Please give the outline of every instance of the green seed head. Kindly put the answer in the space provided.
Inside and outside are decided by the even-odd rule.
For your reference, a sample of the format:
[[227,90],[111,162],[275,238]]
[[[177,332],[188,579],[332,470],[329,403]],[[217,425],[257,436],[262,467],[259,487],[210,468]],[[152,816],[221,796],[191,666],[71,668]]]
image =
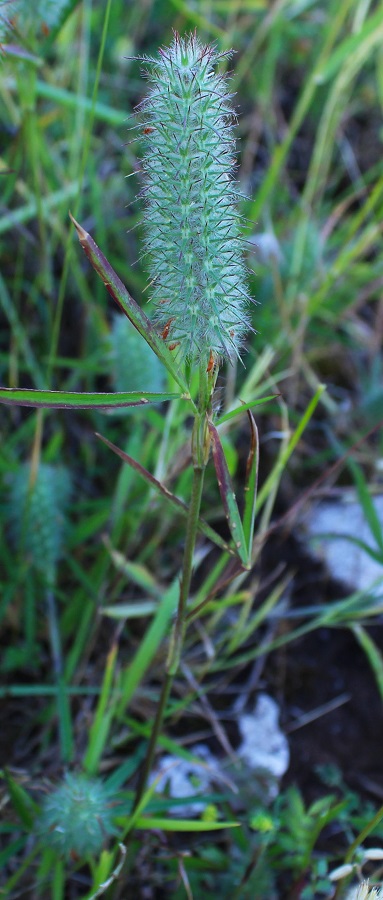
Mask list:
[[66,468],[40,463],[35,480],[31,485],[31,469],[29,464],[22,465],[15,475],[11,488],[9,502],[9,516],[11,536],[15,547],[48,584],[53,585],[56,567],[64,549],[66,532],[66,510],[70,495],[70,478]]
[[52,848],[60,857],[67,857],[74,854],[82,860],[99,854],[108,837],[117,833],[113,820],[116,814],[113,796],[101,780],[89,779],[83,774],[67,774],[63,783],[44,798],[41,815],[38,824],[38,833],[42,842]]
[[194,361],[224,358],[233,359],[239,353],[245,333],[250,326],[246,308],[250,299],[246,286],[239,216],[236,207],[237,188],[232,178],[235,146],[231,97],[227,90],[227,79],[215,71],[219,56],[213,47],[203,46],[193,35],[184,39],[176,35],[171,47],[160,51],[160,60],[148,59],[151,88],[147,97],[140,106],[146,149],[142,164],[145,182],[143,194],[145,201],[145,244],[149,262],[149,276],[154,286],[151,296],[156,308],[155,315],[167,344],[183,358]]

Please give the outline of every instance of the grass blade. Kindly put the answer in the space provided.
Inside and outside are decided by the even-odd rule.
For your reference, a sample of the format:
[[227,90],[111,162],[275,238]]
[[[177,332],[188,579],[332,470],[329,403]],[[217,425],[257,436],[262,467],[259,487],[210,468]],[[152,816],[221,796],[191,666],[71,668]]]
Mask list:
[[35,408],[40,407],[51,409],[99,409],[104,410],[145,405],[149,403],[155,403],[166,400],[181,399],[182,395],[174,393],[132,392],[110,393],[93,393],[54,391],[26,389],[0,388],[0,403],[7,405],[26,406]]
[[382,525],[371,495],[371,493],[362,470],[358,464],[351,458],[348,458],[348,465],[352,473],[360,503],[363,510],[364,516],[373,537],[380,551],[379,562],[382,558],[383,546],[383,534]]
[[89,775],[94,776],[98,773],[99,762],[103,752],[108,736],[115,704],[111,703],[111,696],[118,649],[117,644],[112,646],[108,655],[105,670],[101,692],[98,702],[96,711],[90,731],[88,747],[85,754],[83,763],[84,769]]
[[234,821],[212,822],[197,820],[183,820],[178,818],[174,819],[165,818],[141,817],[135,823],[135,828],[150,830],[159,829],[164,831],[181,832],[201,832],[221,830],[227,828],[239,827],[240,823]]
[[4,770],[4,776],[12,803],[14,808],[27,831],[31,831],[33,827],[36,816],[39,811],[39,807],[34,802],[27,792],[11,775],[7,770]]
[[258,430],[252,412],[247,411],[251,429],[251,444],[246,467],[245,498],[245,502],[243,520],[243,529],[249,558],[251,557],[251,553],[253,541],[258,479],[259,455],[259,447]]
[[[187,515],[188,511],[187,504],[167,489],[165,485],[158,480],[134,459],[107,439],[97,432],[96,435],[102,441],[125,462],[135,470],[159,493],[172,503],[183,515]],[[209,539],[223,550],[233,555],[234,551],[204,520],[200,518],[198,524],[199,530]]]
[[241,406],[234,409],[230,411],[219,417],[219,418],[215,423],[216,427],[236,417],[244,412],[249,410],[255,406],[269,402],[273,400],[279,395],[273,394],[260,399],[251,401],[241,404]]
[[[0,217],[0,234],[5,233],[21,225],[25,224],[36,217],[38,210],[38,200],[34,198],[21,207],[7,211],[4,215]],[[42,214],[45,220],[49,221],[49,215],[52,210],[55,210],[65,203],[67,205],[69,201],[74,199],[78,196],[79,186],[79,182],[73,182],[65,187],[52,193],[47,197],[44,198],[41,204]]]
[[323,393],[326,389],[325,385],[320,384],[312,399],[309,403],[300,420],[297,427],[281,452],[272,471],[266,480],[259,492],[257,497],[256,506],[258,512],[272,491],[275,490],[277,485],[288,461],[299,441],[312,416]]
[[213,424],[209,421],[208,426],[212,441],[212,446],[213,458],[217,476],[220,493],[231,535],[232,535],[237,553],[246,569],[249,565],[249,556],[248,549],[231,479],[218,432]]
[[383,701],[383,658],[381,652],[364,627],[361,624],[351,623],[350,628],[359,644],[366,654],[368,661],[374,674],[380,695]]
[[[362,509],[365,520],[376,543],[376,549],[370,548],[362,541],[360,545],[368,553],[374,557],[377,561],[381,561],[383,549],[383,529],[365,477],[363,471],[358,463],[352,458],[351,454],[353,446],[344,454],[344,446],[331,434],[331,442],[335,449],[337,454],[341,454],[345,455],[346,462],[353,478],[360,505]],[[380,422],[378,427],[383,424]]]
[[172,356],[165,343],[157,333],[152,323],[139,306],[133,299],[93,239],[70,214],[72,222],[75,226],[82,247],[91,264],[104,283],[109,293],[131,322],[163,363],[178,385],[188,394],[188,386],[183,376],[175,364]]
[[176,609],[179,592],[179,583],[177,578],[164,594],[158,606],[156,614],[141,642],[133,659],[123,673],[121,683],[121,698],[118,712],[123,715],[130,700],[151,664],[153,658],[158,649],[163,638],[170,628],[171,619]]

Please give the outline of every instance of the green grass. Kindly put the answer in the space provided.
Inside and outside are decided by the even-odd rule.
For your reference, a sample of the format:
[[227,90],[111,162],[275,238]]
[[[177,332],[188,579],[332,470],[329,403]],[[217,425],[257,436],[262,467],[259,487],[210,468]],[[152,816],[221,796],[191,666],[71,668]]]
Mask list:
[[[142,384],[129,386],[129,358],[116,378],[117,349],[112,352],[114,304],[79,248],[68,209],[92,236],[146,315],[147,275],[142,257],[140,143],[129,118],[147,90],[138,58],[170,43],[173,28],[183,34],[197,28],[200,40],[237,51],[230,63],[238,120],[241,208],[248,245],[249,284],[256,301],[244,361],[219,372],[216,420],[242,515],[246,460],[252,438],[245,407],[252,407],[259,431],[260,475],[250,575],[235,569],[212,459],[208,464],[189,608],[186,644],[159,738],[159,750],[189,760],[197,743],[216,747],[225,775],[204,799],[204,813],[178,821],[175,801],[150,784],[133,813],[134,792],[157,707],[181,569],[185,514],[191,493],[190,403],[175,398],[185,387],[165,372],[159,390],[168,401],[118,415],[94,409],[52,410],[1,406],[0,606],[2,698],[6,748],[3,764],[4,818],[0,826],[0,880],[6,897],[137,897],[150,885],[154,896],[262,898],[334,897],[329,874],[344,861],[355,864],[372,827],[375,845],[383,839],[379,810],[338,780],[334,788],[323,782],[315,801],[291,787],[266,807],[256,777],[242,772],[230,754],[232,704],[257,664],[270,693],[285,677],[275,651],[301,646],[309,632],[349,630],[371,666],[371,691],[382,690],[382,652],[374,625],[380,623],[381,599],[358,592],[317,606],[290,607],[285,599],[296,574],[283,558],[266,575],[258,563],[280,521],[291,526],[325,485],[354,485],[371,532],[370,552],[381,560],[383,537],[371,498],[380,491],[383,407],[381,381],[383,176],[381,171],[383,56],[383,3],[360,0],[286,0],[272,5],[262,0],[224,0],[215,3],[150,0],[145,4],[87,1],[63,4],[64,16],[47,30],[38,19],[25,33],[22,5],[0,4],[13,23],[0,65],[0,383],[5,388],[104,394],[116,390],[153,392],[148,358],[142,353]],[[115,822],[119,833],[96,858],[64,860],[37,840],[42,799],[68,768],[102,780],[119,798]],[[22,527],[13,531],[15,486],[25,464],[66,469],[72,484],[62,544],[48,586]],[[250,541],[253,525],[250,505],[245,514],[245,539]],[[336,897],[347,897],[346,882],[339,882]],[[139,461],[140,472],[126,464],[129,457]],[[326,839],[331,821],[338,840]],[[372,882],[380,864],[367,871]]]

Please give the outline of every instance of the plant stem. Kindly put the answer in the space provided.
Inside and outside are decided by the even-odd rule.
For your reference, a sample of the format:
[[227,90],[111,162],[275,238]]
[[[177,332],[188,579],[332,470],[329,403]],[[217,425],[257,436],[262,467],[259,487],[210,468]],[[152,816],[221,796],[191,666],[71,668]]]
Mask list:
[[162,725],[166,708],[167,702],[171,689],[174,677],[171,673],[166,673],[163,683],[161,693],[158,704],[145,759],[140,775],[136,791],[132,812],[133,814],[140,803],[144,793],[153,764],[158,740]]
[[205,468],[196,465],[193,475],[192,495],[187,522],[186,537],[178,609],[171,637],[166,667],[167,674],[174,677],[179,668],[181,653],[185,635],[187,604],[189,594],[195,545],[198,526]]
[[[159,700],[144,764],[141,773],[136,792],[133,809],[135,811],[142,799],[153,764],[157,744],[174,678],[179,668],[186,627],[186,613],[192,573],[193,560],[202,495],[205,466],[194,465],[193,476],[192,493],[187,522],[186,537],[177,614],[173,628],[166,665],[165,676]],[[198,416],[195,425],[195,431],[200,423]]]
[[63,674],[62,651],[59,625],[55,598],[53,588],[49,587],[47,591],[46,598],[47,615],[49,630],[51,650],[53,668],[56,687],[56,702],[61,754],[63,762],[67,764],[72,760],[74,751],[71,716],[70,701],[68,697],[66,684]]

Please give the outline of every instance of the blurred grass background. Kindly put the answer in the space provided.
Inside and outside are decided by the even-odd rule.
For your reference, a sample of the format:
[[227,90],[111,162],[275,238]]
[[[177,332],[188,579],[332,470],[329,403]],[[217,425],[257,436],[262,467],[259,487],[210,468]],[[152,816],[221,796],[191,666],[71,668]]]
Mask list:
[[[258,528],[260,550],[268,544],[271,515],[285,515],[319,477],[322,489],[356,484],[374,538],[377,557],[383,561],[383,536],[369,500],[381,487],[383,280],[382,228],[383,216],[382,123],[383,80],[383,5],[381,0],[210,0],[144,0],[140,3],[93,0],[46,3],[0,3],[0,39],[4,45],[0,71],[0,379],[2,385],[70,390],[159,390],[164,376],[126,334],[106,293],[80,251],[67,215],[69,209],[93,236],[138,303],[146,304],[147,279],[141,254],[140,145],[133,115],[146,90],[142,59],[170,43],[174,29],[184,34],[196,28],[201,41],[236,51],[229,64],[238,122],[238,167],[251,290],[257,302],[243,366],[221,373],[216,401],[228,410],[236,396],[246,401],[272,392],[280,395],[260,413],[261,485],[268,484]],[[142,741],[152,718],[163,659],[162,642],[173,610],[165,589],[176,580],[180,556],[180,520],[152,490],[93,436],[98,430],[166,482],[179,497],[189,499],[188,424],[181,408],[170,406],[121,415],[1,409],[0,610],[4,746],[1,760],[32,790],[60,777],[66,764],[82,767],[91,775],[122,770],[127,787],[142,755]],[[283,795],[271,828],[274,851],[267,856],[270,841],[249,828],[250,811],[246,804],[242,831],[207,846],[182,862],[183,844],[169,846],[169,860],[160,860],[148,836],[132,883],[137,897],[147,881],[154,897],[214,897],[218,885],[224,896],[265,897],[330,897],[328,847],[310,863],[311,842],[317,839],[313,812],[305,833],[283,846],[276,833],[304,815],[290,795]],[[185,743],[187,732],[217,734],[216,713],[202,704],[207,687],[242,690],[245,667],[261,656],[268,684],[268,652],[296,637],[296,623],[278,603],[293,575],[283,556],[205,609],[204,617],[189,634],[185,681],[174,704],[172,741]],[[51,896],[43,883],[50,864],[21,868],[30,846],[11,810],[4,829],[3,866],[9,896]],[[322,606],[299,633],[324,625],[362,628],[365,616],[379,625],[380,603],[360,595],[349,608]],[[240,492],[248,439],[246,423],[235,423],[223,436],[230,469]],[[196,566],[195,607],[219,584],[220,560],[202,547]],[[102,876],[64,874],[58,866],[55,898],[88,896]],[[321,383],[327,384],[304,435],[287,465],[289,440]],[[207,483],[204,515],[226,536],[214,476]],[[381,691],[383,683],[379,641],[369,644],[365,632],[356,631]],[[355,797],[341,826],[340,856],[358,830]],[[27,478],[38,471],[40,507],[36,512],[25,502]],[[350,446],[354,463],[325,474]],[[297,859],[292,850],[305,840],[307,853]],[[121,650],[111,669],[111,649],[118,641]],[[124,601],[124,613],[109,610]],[[108,871],[117,864],[117,844]],[[185,713],[193,701],[194,719]]]

